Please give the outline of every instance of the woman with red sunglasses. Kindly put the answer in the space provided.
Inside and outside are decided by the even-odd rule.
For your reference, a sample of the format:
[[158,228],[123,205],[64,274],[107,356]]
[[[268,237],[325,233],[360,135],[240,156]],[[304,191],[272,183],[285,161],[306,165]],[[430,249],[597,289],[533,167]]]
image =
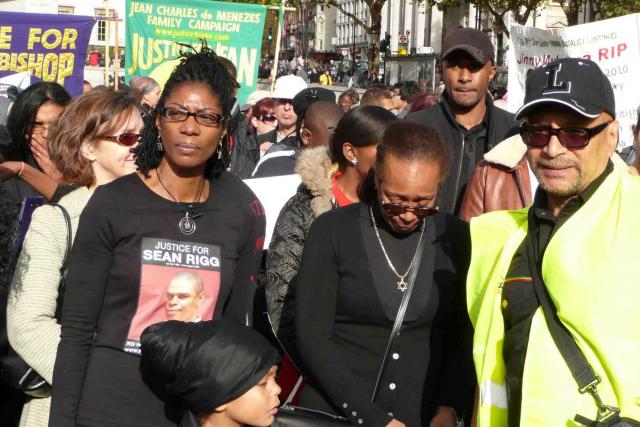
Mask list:
[[[398,121],[389,125],[377,150],[372,187],[362,195],[361,202],[323,214],[312,225],[306,240],[301,267],[296,280],[296,339],[299,352],[313,382],[303,390],[300,405],[328,411],[337,411],[355,425],[378,426],[456,426],[457,417],[469,415],[475,384],[471,354],[472,329],[466,313],[464,285],[469,256],[468,225],[451,216],[437,211],[438,189],[446,174],[450,154],[434,129],[412,122]],[[397,338],[392,342],[390,338],[399,311],[404,314]],[[405,294],[409,296],[405,311],[401,310]]]
[[[40,207],[34,212],[14,274],[7,310],[7,330],[11,345],[27,364],[51,384],[57,348],[60,340],[60,319],[58,315],[62,302],[59,292],[60,272],[67,250],[68,229],[60,206],[68,213],[71,224],[71,240],[75,237],[79,217],[96,188],[117,178],[136,171],[131,150],[137,143],[143,126],[136,99],[109,89],[96,89],[75,99],[68,105],[49,135],[48,151],[52,161],[61,173],[64,182],[75,184],[77,188],[60,199],[59,206],[47,205]],[[42,398],[28,398],[22,413],[21,426],[42,426],[48,424],[50,397]]]
[[260,148],[260,156],[262,157],[275,141],[269,141],[269,139],[265,137],[277,127],[278,122],[274,110],[274,104],[272,98],[264,98],[256,103],[251,109],[251,117],[250,121],[255,130],[258,144]]

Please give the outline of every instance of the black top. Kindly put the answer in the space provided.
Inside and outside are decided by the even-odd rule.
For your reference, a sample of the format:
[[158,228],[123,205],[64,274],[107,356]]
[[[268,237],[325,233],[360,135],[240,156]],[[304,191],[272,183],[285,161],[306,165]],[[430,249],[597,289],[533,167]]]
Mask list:
[[447,92],[445,91],[443,98],[439,103],[429,108],[408,115],[407,119],[427,125],[437,130],[444,143],[449,146],[452,156],[452,164],[448,175],[439,192],[439,204],[441,211],[457,215],[465,192],[467,183],[476,165],[486,152],[490,150],[502,141],[518,132],[518,124],[515,120],[514,115],[493,105],[493,101],[489,95],[485,96],[486,112],[482,122],[477,126],[467,130],[456,121]]
[[[463,415],[472,396],[475,384],[471,354],[471,327],[466,311],[464,286],[469,257],[469,233],[467,224],[449,215],[438,214],[428,219],[424,237],[426,244],[402,331],[385,370],[375,402],[370,400],[401,297],[396,283],[398,279],[387,271],[388,267],[372,226],[367,204],[359,203],[322,214],[312,225],[305,243],[302,263],[297,279],[296,327],[298,348],[311,381],[330,401],[334,409],[339,411],[355,425],[384,426],[394,417],[410,426],[427,426],[437,405],[451,406]],[[401,239],[386,228],[384,221],[379,217],[381,237],[392,261],[399,271],[406,270],[417,245],[418,231]],[[302,404],[325,410],[318,401],[306,400],[303,391]]]
[[259,147],[256,139],[256,135],[253,127],[249,125],[241,114],[234,124],[230,124],[225,139],[227,146],[227,156],[224,160],[228,170],[242,179],[250,178],[257,163],[260,157]]
[[264,239],[265,220],[262,206],[245,184],[232,174],[226,173],[211,181],[208,201],[195,205],[195,211],[203,213],[196,221],[197,228],[192,235],[183,235],[177,225],[184,214],[177,204],[158,195],[148,188],[135,173],[98,188],[82,213],[70,259],[69,279],[65,295],[61,338],[54,371],[50,426],[73,426],[77,423],[92,426],[115,425],[160,426],[173,425],[171,410],[165,415],[162,401],[143,384],[139,371],[139,337],[145,326],[170,318],[168,304],[169,286],[178,273],[185,272],[200,277],[205,298],[198,306],[197,314],[189,320],[229,318],[243,324],[248,321]]
[[[520,421],[522,381],[532,319],[539,305],[533,286],[533,282],[529,266],[525,239],[513,256],[502,290],[502,307],[505,335],[503,347],[503,356],[506,368],[506,380],[508,400],[509,426],[518,426]],[[595,192],[613,169],[613,164],[609,161],[605,171],[585,189],[567,203],[556,218],[548,209],[547,193],[539,186],[532,207],[529,211],[527,238],[537,239],[538,254],[536,264],[541,265],[546,248],[552,237],[567,220],[584,205]]]

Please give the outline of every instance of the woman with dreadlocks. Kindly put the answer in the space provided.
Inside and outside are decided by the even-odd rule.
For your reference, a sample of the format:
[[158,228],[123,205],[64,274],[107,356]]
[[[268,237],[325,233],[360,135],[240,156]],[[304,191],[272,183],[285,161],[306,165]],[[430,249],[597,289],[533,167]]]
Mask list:
[[182,408],[166,403],[143,382],[139,369],[141,331],[151,324],[167,320],[195,321],[226,318],[243,325],[250,320],[251,304],[264,238],[264,213],[259,201],[239,179],[225,171],[218,155],[233,101],[234,82],[214,53],[205,44],[199,52],[182,53],[180,62],[167,81],[152,120],[148,121],[135,154],[139,171],[98,188],[82,213],[71,257],[63,314],[62,329],[53,378],[53,398],[49,426],[168,426],[180,421]]

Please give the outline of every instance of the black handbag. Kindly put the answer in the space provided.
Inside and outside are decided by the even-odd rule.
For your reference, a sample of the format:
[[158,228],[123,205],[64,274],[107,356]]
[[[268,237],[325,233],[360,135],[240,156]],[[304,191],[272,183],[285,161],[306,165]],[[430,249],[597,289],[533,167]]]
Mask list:
[[[8,345],[6,353],[0,359],[0,379],[6,384],[13,389],[21,392],[28,396],[38,398],[42,398],[51,396],[51,385],[39,374],[32,368]],[[60,273],[60,280],[58,288],[58,296],[56,310],[56,319],[60,324],[63,295],[66,285],[69,257],[72,241],[72,231],[70,218],[68,213],[65,208],[60,205],[54,205],[61,210],[66,224],[67,231],[66,248]]]
[[[301,377],[283,405],[279,408],[275,418],[274,426],[283,427],[326,427],[352,425],[347,418],[321,411],[290,405],[302,381]],[[391,352],[400,333],[407,308],[417,274],[420,266],[425,243],[424,238],[415,255],[415,262],[412,268],[407,284],[407,288],[402,298],[394,323],[392,330],[378,374],[371,399],[372,403],[376,398],[380,382],[382,378]]]
[[556,308],[547,290],[539,266],[536,245],[532,236],[528,235],[526,239],[526,246],[528,262],[533,281],[533,287],[537,298],[542,308],[548,329],[558,349],[569,368],[578,386],[578,390],[581,395],[587,393],[592,396],[598,411],[596,420],[592,420],[579,414],[574,417],[574,421],[588,427],[640,427],[640,422],[628,418],[620,417],[620,409],[612,405],[606,405],[598,394],[597,387],[601,380],[596,374],[568,330],[558,317]]

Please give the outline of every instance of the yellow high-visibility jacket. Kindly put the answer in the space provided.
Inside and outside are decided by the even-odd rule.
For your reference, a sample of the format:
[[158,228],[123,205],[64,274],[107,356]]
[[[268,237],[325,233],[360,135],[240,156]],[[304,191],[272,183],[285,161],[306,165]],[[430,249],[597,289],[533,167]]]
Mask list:
[[[542,275],[559,315],[602,382],[597,388],[605,404],[620,407],[622,416],[640,420],[640,177],[633,177],[623,169],[614,169],[587,202],[564,223],[551,239],[544,254],[542,265]],[[501,310],[502,285],[514,254],[527,234],[527,209],[488,213],[471,221],[472,256],[467,285],[468,310],[475,329],[473,354],[479,385],[478,427],[507,427],[507,399],[503,356],[504,321]],[[522,389],[521,426],[575,426],[574,416],[578,414],[596,420],[597,408],[590,394],[580,394],[570,371],[547,329],[542,309],[538,308],[533,318],[524,368]]]

